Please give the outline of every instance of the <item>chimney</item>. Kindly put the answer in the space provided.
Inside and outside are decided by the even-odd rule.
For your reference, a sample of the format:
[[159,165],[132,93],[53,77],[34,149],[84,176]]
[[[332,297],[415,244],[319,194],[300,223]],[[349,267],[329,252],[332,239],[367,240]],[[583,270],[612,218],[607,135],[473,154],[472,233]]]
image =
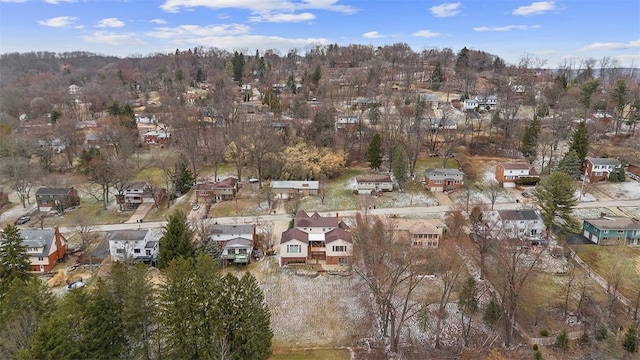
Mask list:
[[605,212],[601,212],[600,215],[601,219],[602,218],[606,217],[607,214]]

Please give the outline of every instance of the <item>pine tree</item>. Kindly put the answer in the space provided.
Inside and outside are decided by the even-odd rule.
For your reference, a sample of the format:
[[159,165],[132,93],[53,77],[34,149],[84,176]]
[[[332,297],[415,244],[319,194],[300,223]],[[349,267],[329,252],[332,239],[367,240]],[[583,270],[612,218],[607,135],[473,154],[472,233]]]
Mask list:
[[86,306],[82,324],[79,328],[79,332],[81,337],[81,350],[85,358],[90,359],[115,359],[120,358],[124,354],[125,346],[124,325],[122,317],[122,309],[110,291],[108,284],[102,280],[98,280],[97,284],[89,296],[89,300]]
[[366,155],[366,159],[369,163],[370,169],[377,169],[381,166],[382,162],[382,138],[379,133],[375,133],[369,143]]
[[193,173],[189,169],[188,165],[188,161],[185,155],[181,154],[178,160],[175,165],[174,178],[173,177],[174,188],[178,193],[183,194],[187,193],[192,187],[195,179]]
[[234,81],[238,82],[242,81],[245,63],[244,55],[243,54],[238,52],[239,51],[235,51],[233,57],[232,61],[233,69],[233,73]]
[[521,150],[524,156],[528,159],[533,159],[537,156],[537,152],[538,140],[540,129],[540,123],[537,116],[534,115],[533,119],[529,122],[525,129],[522,140]]
[[577,129],[573,133],[571,141],[569,146],[569,150],[574,150],[578,156],[578,158],[582,164],[587,156],[589,148],[589,135],[588,130],[584,121],[579,123]]
[[169,216],[167,225],[164,226],[164,232],[159,242],[159,253],[158,266],[162,269],[167,267],[172,260],[180,257],[187,258],[195,257],[195,249],[193,243],[193,233],[188,224],[186,214],[181,211],[177,211]]
[[624,166],[621,165],[619,169],[618,170],[618,181],[621,182],[625,182],[626,180],[626,175],[625,171]]
[[580,161],[579,157],[575,150],[571,148],[565,155],[558,164],[557,171],[563,172],[569,175],[573,179],[578,180],[582,174],[581,172],[582,166],[582,161]]
[[557,347],[563,351],[565,351],[569,349],[569,338],[567,333],[566,330],[562,330],[559,335],[557,335],[555,344],[556,346]]
[[541,181],[534,191],[534,195],[537,197],[544,224],[546,228],[548,237],[552,226],[556,226],[563,230],[576,230],[579,224],[573,216],[573,210],[577,203],[575,195],[576,188],[573,179],[567,174],[559,171],[555,171]]
[[392,163],[392,171],[400,189],[404,188],[409,179],[407,174],[408,168],[408,163],[406,155],[402,146],[398,145],[394,150],[393,154]]
[[444,75],[443,75],[440,62],[436,63],[436,64],[431,76],[431,89],[434,91],[438,91],[440,88],[444,79]]
[[484,322],[490,327],[493,327],[498,321],[502,315],[502,311],[499,304],[495,298],[492,298],[486,308],[483,318]]
[[319,87],[319,82],[321,79],[322,75],[322,71],[319,65],[316,65],[316,66],[312,75],[311,79],[312,83],[316,89]]
[[9,223],[0,233],[0,299],[7,290],[12,282],[18,280],[27,280],[32,276],[29,272],[31,267],[29,257],[26,252],[26,246],[22,244],[23,240],[20,235],[18,229]]
[[632,323],[627,330],[624,336],[623,347],[626,351],[633,353],[637,352],[638,347],[638,343],[640,339],[640,330],[637,323]]

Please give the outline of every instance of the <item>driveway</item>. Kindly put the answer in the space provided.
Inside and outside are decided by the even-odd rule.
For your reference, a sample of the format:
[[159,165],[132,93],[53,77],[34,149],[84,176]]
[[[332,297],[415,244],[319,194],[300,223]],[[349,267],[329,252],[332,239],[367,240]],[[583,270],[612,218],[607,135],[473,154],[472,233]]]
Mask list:
[[566,243],[569,245],[595,245],[594,243],[589,240],[581,234],[571,233],[567,233],[566,236]]
[[453,203],[447,194],[446,194],[442,192],[434,192],[434,195],[437,201],[440,206],[449,206],[453,204]]
[[143,203],[138,206],[138,207],[134,212],[132,215],[125,223],[134,223],[138,222],[143,219],[149,211],[153,208],[154,204],[155,203]]

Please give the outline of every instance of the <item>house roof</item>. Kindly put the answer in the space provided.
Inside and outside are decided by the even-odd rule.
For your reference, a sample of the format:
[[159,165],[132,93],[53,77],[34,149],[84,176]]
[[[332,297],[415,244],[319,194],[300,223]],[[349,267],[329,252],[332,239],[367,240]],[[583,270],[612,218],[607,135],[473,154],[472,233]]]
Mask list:
[[211,230],[210,235],[216,235],[221,234],[219,235],[248,234],[253,234],[255,225],[251,224],[227,225],[215,224]]
[[222,249],[239,248],[251,248],[253,245],[253,241],[250,239],[245,238],[241,237],[237,237],[226,241]]
[[506,170],[529,170],[532,168],[531,165],[524,163],[503,163],[505,162],[499,164]]
[[44,195],[67,195],[70,191],[73,188],[46,188],[42,187],[44,188],[39,188],[36,192],[35,196]]
[[135,182],[133,183],[129,183],[127,186],[126,190],[144,190],[147,186],[148,188],[149,184],[145,182]]
[[620,165],[621,163],[618,159],[612,158],[599,158],[587,157],[586,160],[590,162],[594,165]]
[[350,243],[352,242],[351,236],[350,232],[344,229],[340,228],[337,228],[330,231],[325,234],[325,244],[327,244],[337,240],[343,240]]
[[525,220],[529,221],[536,220],[541,220],[540,214],[535,210],[499,210],[498,213],[499,216],[502,221],[516,221]]
[[108,241],[142,241],[151,230],[147,229],[148,230],[117,230],[109,232],[107,236]]
[[30,252],[27,254],[30,256],[47,257],[51,250],[55,237],[55,229],[39,229],[35,230],[20,229],[19,234],[23,240],[21,244],[29,248],[42,248],[42,251],[38,253]]
[[159,242],[157,241],[149,241],[145,244],[145,248],[149,248],[151,249],[155,247]]
[[280,243],[282,244],[288,242],[292,240],[297,240],[302,242],[306,244],[308,244],[309,240],[309,234],[296,228],[292,228],[282,233],[281,241]]
[[436,169],[426,169],[425,171],[425,175],[429,177],[432,176],[462,176],[465,174],[464,173],[457,169],[445,168],[438,168]]
[[445,226],[440,220],[434,219],[393,219],[390,224],[392,230],[403,231],[408,231],[412,234],[442,234]]
[[356,177],[356,182],[360,183],[361,182],[366,182],[383,183],[387,183],[392,182],[391,177],[387,175],[375,176],[376,175],[372,176],[360,176]]
[[319,189],[319,181],[279,181],[275,180],[270,182],[271,189],[308,189],[315,190]]
[[294,219],[294,227],[298,228],[313,227],[332,227],[336,228],[340,226],[340,221],[338,217],[328,216],[330,217],[323,217],[315,211],[312,215],[309,215],[301,209],[296,215]]
[[640,230],[640,222],[638,219],[620,216],[604,216],[599,218],[593,219],[586,219],[583,221],[590,223],[595,227],[602,230],[606,229],[617,230]]

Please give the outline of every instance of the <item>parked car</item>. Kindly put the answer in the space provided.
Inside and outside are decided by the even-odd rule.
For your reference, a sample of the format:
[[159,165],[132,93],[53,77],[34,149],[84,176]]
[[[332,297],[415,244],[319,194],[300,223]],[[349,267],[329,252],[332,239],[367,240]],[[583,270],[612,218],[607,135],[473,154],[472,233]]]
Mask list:
[[531,197],[531,193],[527,191],[523,191],[521,195],[526,198],[527,198]]
[[259,181],[259,179],[255,177],[252,177],[248,179],[249,183],[258,183]]
[[26,223],[30,221],[31,218],[28,216],[23,216],[19,218],[15,221],[16,226],[17,225],[21,225]]
[[67,285],[67,291],[73,290],[74,289],[78,289],[84,287],[85,285],[83,281],[76,281],[78,282],[74,282]]
[[195,211],[199,210],[200,206],[199,204],[195,204],[192,206],[192,210]]

